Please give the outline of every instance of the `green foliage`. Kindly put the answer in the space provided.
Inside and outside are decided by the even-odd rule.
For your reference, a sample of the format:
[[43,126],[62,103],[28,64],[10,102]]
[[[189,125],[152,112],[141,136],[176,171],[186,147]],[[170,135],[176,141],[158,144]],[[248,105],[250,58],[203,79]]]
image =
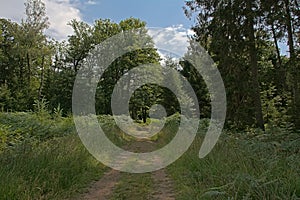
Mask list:
[[277,199],[298,199],[300,195],[299,178],[299,167],[300,162],[299,151],[300,147],[299,133],[293,133],[292,129],[269,127],[268,125],[264,134],[259,130],[238,133],[236,132],[224,131],[217,145],[209,155],[203,159],[199,159],[198,155],[203,139],[206,128],[205,123],[201,123],[196,139],[188,151],[178,160],[167,169],[176,183],[177,195],[177,199]]
[[[185,11],[188,17],[197,14],[197,22],[193,28],[196,33],[194,37],[209,53],[216,63],[225,83],[227,98],[227,126],[237,130],[245,130],[241,132],[225,131],[213,152],[204,159],[198,160],[198,152],[209,120],[201,120],[197,138],[188,152],[168,169],[176,181],[179,199],[300,199],[299,162],[300,145],[299,132],[294,131],[300,127],[300,63],[299,52],[300,46],[299,1],[281,0],[275,4],[271,1],[247,1],[243,0],[229,1],[192,0],[186,2]],[[116,23],[108,19],[98,19],[91,25],[81,21],[73,20],[69,24],[75,31],[65,42],[50,41],[44,33],[49,25],[45,4],[40,0],[27,0],[25,4],[26,17],[19,24],[7,19],[0,19],[0,110],[0,190],[0,199],[60,199],[70,197],[88,183],[102,174],[104,167],[98,164],[88,153],[74,134],[75,130],[72,118],[66,117],[71,113],[73,84],[78,70],[82,67],[90,50],[112,36],[125,31],[131,31],[137,38],[141,37],[147,41],[148,48],[132,51],[116,59],[104,73],[97,87],[95,108],[98,114],[111,114],[111,93],[119,79],[137,66],[149,63],[159,64],[160,58],[151,38],[147,33],[146,23],[136,18],[129,18]],[[148,113],[150,107],[155,104],[165,105],[168,116],[164,129],[152,138],[162,147],[171,141],[177,131],[180,120],[179,115],[180,108],[175,96],[170,90],[149,84],[135,91],[129,103],[131,116],[138,122],[141,115],[145,124],[149,124]],[[178,70],[191,84],[198,98],[202,118],[210,116],[209,94],[203,80],[190,63],[182,60],[179,65],[169,58],[164,67]],[[119,130],[111,115],[100,115],[98,119],[104,131],[110,140],[120,146],[132,141],[132,137]],[[192,103],[183,90],[182,83],[177,74],[171,74],[172,80],[165,80],[153,69],[149,68],[148,71],[154,79],[161,81],[172,81],[177,87],[175,92],[183,96],[184,107]],[[134,181],[145,186],[144,190],[133,189],[140,199],[145,199],[144,192],[148,191],[152,183],[147,175],[145,180],[135,176]],[[128,177],[118,186],[115,198],[126,198],[129,196],[119,196],[127,186]],[[289,56],[280,54],[279,42],[286,42],[289,49]],[[130,50],[140,45],[138,40],[134,40]],[[8,113],[13,111],[26,111],[27,113]],[[127,88],[133,86],[134,82],[123,86]],[[194,50],[191,46],[186,56]],[[123,116],[123,121],[128,120],[128,116]],[[132,81],[140,77],[130,77]],[[260,127],[263,131],[253,127]]]
[[[210,109],[211,111],[210,102],[210,97],[208,91],[208,90],[204,81],[200,74],[199,74],[192,64],[184,60],[185,61],[180,61],[180,64],[183,69],[180,72],[183,76],[187,78],[188,82],[190,83],[193,88],[198,99],[199,106],[200,112],[200,117],[203,118],[208,118],[210,115]],[[184,100],[187,101],[188,99]]]
[[[118,80],[131,69],[142,64],[153,63],[158,63],[159,56],[154,47],[152,39],[147,34],[146,23],[138,19],[130,18],[121,21],[120,23],[115,23],[110,20],[102,19],[96,20],[94,24],[91,26],[83,22],[74,20],[69,24],[74,29],[74,34],[70,36],[67,43],[58,43],[54,44],[54,54],[55,60],[50,69],[47,69],[45,76],[45,83],[42,89],[42,94],[49,102],[49,109],[53,110],[59,103],[64,112],[64,115],[71,112],[71,103],[73,87],[76,75],[79,69],[83,67],[84,61],[88,54],[94,47],[110,37],[124,31],[132,31],[137,37],[141,37],[146,40],[149,47],[141,50],[132,51],[116,59],[103,74],[97,88],[96,97],[96,108],[97,114],[111,114],[110,99],[113,89]],[[139,40],[135,40],[131,46],[125,48],[131,49],[138,44]],[[140,109],[140,105],[135,109]]]
[[0,154],[0,189],[1,199],[9,200],[14,199],[22,200],[29,199],[54,199],[59,200],[67,198],[71,198],[79,192],[77,191],[83,191],[91,181],[100,177],[105,169],[105,167],[101,165],[89,154],[81,143],[78,137],[70,134],[69,136],[60,138],[54,138],[35,145],[31,144],[25,144],[16,150]]
[[[132,140],[132,136],[130,136],[124,133],[116,124],[114,120],[113,116],[109,115],[100,115],[97,117],[102,129],[108,138],[115,144],[119,146],[121,146],[125,144],[127,142],[131,140]],[[122,117],[124,121],[128,120],[126,116],[122,116]]]
[[[275,126],[266,126],[266,132],[256,129],[250,129],[246,132],[236,132],[224,131],[217,145],[211,153],[204,159],[199,159],[198,154],[209,120],[204,118],[199,125],[199,130],[195,141],[187,152],[167,169],[170,174],[175,181],[178,199],[280,199],[296,199],[300,197],[299,178],[299,169],[300,159],[299,155],[300,143],[299,133],[293,131],[292,127],[279,128]],[[31,113],[0,113],[0,193],[4,199],[59,199],[75,197],[76,193],[83,190],[92,180],[99,179],[105,168],[93,159],[83,146],[78,137],[74,135],[74,126],[71,118],[46,118],[42,120],[38,115]],[[151,190],[152,184],[149,174],[138,176],[125,175],[115,190],[113,198],[132,198],[127,189],[134,193],[136,198],[143,197]],[[97,117],[102,128],[111,141],[120,146],[130,143],[133,139],[122,132],[116,125],[112,116],[102,115]],[[178,113],[167,118],[163,129],[154,139],[159,148],[169,143],[176,134],[180,121],[180,115]],[[124,123],[128,117],[123,115]],[[142,184],[144,190],[140,190]]]
[[34,103],[34,112],[39,115],[44,116],[48,114],[48,110],[47,105],[48,107],[48,101],[47,103],[46,99],[42,98],[44,99],[39,100],[35,100]]
[[[128,71],[138,66],[151,63],[157,65],[160,58],[155,48],[152,40],[149,35],[147,35],[146,23],[138,19],[132,18],[122,20],[119,24],[113,23],[108,20],[100,21],[101,20],[96,21],[95,28],[95,34],[98,39],[103,31],[103,26],[102,28],[98,27],[104,23],[107,28],[112,33],[106,31],[103,33],[106,39],[108,32],[111,36],[122,31],[130,31],[138,38],[133,40],[131,46],[126,47],[126,49],[133,49],[140,46],[140,41],[147,41],[147,48],[135,50],[129,52],[116,59],[103,73],[103,79],[99,81],[97,89],[96,100],[97,100],[96,105],[97,114],[111,114],[110,97],[117,82],[121,77],[126,75]],[[143,88],[135,93],[135,96],[130,103],[130,107],[133,119],[137,119],[139,112],[152,104],[155,104],[155,97],[152,97],[154,92],[157,87],[153,86],[143,86]],[[148,73],[157,77],[158,77],[155,71],[148,67]],[[127,83],[123,88],[130,88],[135,83]],[[130,77],[130,79],[134,79],[138,80],[140,77]]]
[[[35,113],[0,113],[0,199],[60,199],[71,198],[81,192],[89,185],[91,181],[98,179],[102,174],[106,168],[98,162],[90,155],[82,144],[79,138],[75,135],[75,129],[72,118],[55,117],[52,119],[50,115],[46,116]],[[121,132],[116,126],[113,120],[112,116],[99,116],[99,121],[105,132],[112,141],[118,145],[123,145],[126,141]]]
[[288,108],[285,104],[290,104],[290,102],[288,94],[283,93],[278,95],[278,91],[276,87],[271,85],[272,86],[267,86],[267,89],[263,90],[261,94],[261,98],[262,100],[264,117],[266,124],[270,124],[278,126],[282,126],[290,121],[288,113]]
[[[300,46],[294,41],[300,29],[299,22],[298,4],[297,1],[284,0],[274,3],[270,1],[246,1],[242,0],[234,1],[222,1],[218,3],[214,1],[204,0],[194,0],[186,2],[185,13],[190,19],[194,15],[197,21],[192,29],[196,32],[194,37],[209,53],[216,63],[224,81],[227,97],[227,124],[243,129],[248,126],[255,126],[264,129],[264,119],[268,124],[270,120],[276,121],[279,114],[275,114],[276,111],[285,113],[283,118],[289,122],[293,122],[295,125],[300,124],[299,115],[300,102],[299,77],[299,59],[296,59],[296,50]],[[284,41],[288,41],[287,45],[289,49],[290,56],[282,55],[279,46]],[[266,101],[274,101],[264,96],[271,91],[275,91],[274,96],[276,102],[267,103]],[[278,105],[278,99],[281,99],[281,106]],[[273,114],[269,115],[271,109]],[[286,16],[285,20],[281,16]]]
[[41,0],[29,0],[25,3],[26,9],[26,18],[22,19],[22,23],[18,24],[5,19],[0,19],[0,28],[2,33],[1,38],[0,53],[1,51],[0,62],[0,84],[2,88],[5,87],[10,91],[10,96],[6,96],[6,101],[1,103],[4,110],[23,111],[33,110],[34,99],[41,99],[41,92],[44,82],[44,72],[49,66],[51,62],[51,48],[43,32],[48,28],[48,19],[46,15],[45,6]]
[[[299,32],[299,17],[297,1],[281,0],[274,4],[270,2],[255,1],[251,2],[241,0],[216,3],[206,0],[186,1],[185,13],[190,17],[197,14],[197,22],[193,28],[196,33],[193,37],[207,50],[216,63],[224,81],[227,95],[227,126],[242,129],[253,126],[263,127],[263,121],[267,124],[272,123],[280,125],[279,119],[283,119],[287,123],[293,123],[297,129],[299,125],[300,91],[299,82],[299,42],[297,32]],[[151,63],[159,64],[160,57],[151,38],[147,33],[146,22],[131,17],[116,23],[108,19],[97,19],[92,26],[82,21],[72,20],[69,24],[75,32],[65,41],[59,42],[46,37],[44,32],[49,26],[45,5],[41,0],[28,0],[25,4],[25,17],[20,24],[13,22],[8,19],[0,19],[0,110],[5,111],[29,111],[35,109],[36,101],[44,99],[48,102],[47,111],[53,113],[59,104],[61,109],[59,115],[66,116],[71,113],[72,90],[77,72],[82,66],[90,50],[112,36],[128,30],[138,37],[142,37],[147,43],[149,48],[134,50],[116,59],[104,73],[98,85],[96,93],[96,108],[97,114],[111,114],[110,96],[117,81],[123,76],[127,75],[128,71],[140,65]],[[136,92],[130,103],[131,116],[137,120],[141,115],[144,121],[152,105],[159,103],[165,106],[169,116],[180,110],[178,102],[172,92],[165,88],[147,85]],[[189,81],[198,97],[201,117],[210,117],[210,98],[205,84],[201,77],[189,63],[181,61],[180,66],[170,58],[164,67],[176,68]],[[187,106],[191,103],[189,98],[183,92],[178,77],[172,75],[172,80],[167,80],[179,85],[178,90]],[[290,56],[282,55],[278,44],[288,40]],[[134,40],[133,45],[127,48],[131,50],[140,45],[140,40]],[[193,45],[188,49],[193,52]],[[128,88],[130,83],[123,87]],[[137,76],[130,79],[138,79]]]
[[[52,119],[49,117],[43,118],[39,115],[34,113],[0,113],[0,199],[58,199],[72,198],[84,191],[93,180],[98,180],[106,168],[94,159],[85,148],[82,144],[78,136],[74,135],[75,130],[72,118],[56,118]],[[119,146],[123,145],[132,139],[132,137],[124,134],[116,125],[112,116],[107,116],[103,115],[98,117],[99,123],[109,139]],[[145,185],[150,184],[147,180]],[[139,181],[146,181],[141,179]]]
[[56,137],[61,137],[73,133],[75,129],[74,125],[71,118],[66,118],[62,120],[52,120],[49,115],[43,115],[27,113],[0,113],[0,124],[3,130],[1,137],[6,137],[6,144],[2,144],[6,147],[11,146],[9,147],[14,147],[13,148],[25,142],[42,141]]
[[8,85],[3,85],[1,86],[0,87],[0,108],[2,112],[4,111],[8,111],[11,107],[11,102],[12,100],[11,93],[8,87],[6,86]]
[[1,152],[6,148],[9,143],[14,143],[14,140],[18,140],[20,138],[15,137],[15,135],[10,133],[7,126],[1,124],[0,127],[0,152]]
[[59,103],[57,107],[58,108],[54,108],[54,112],[53,115],[55,119],[60,119],[61,118],[63,114],[63,110],[60,105]]

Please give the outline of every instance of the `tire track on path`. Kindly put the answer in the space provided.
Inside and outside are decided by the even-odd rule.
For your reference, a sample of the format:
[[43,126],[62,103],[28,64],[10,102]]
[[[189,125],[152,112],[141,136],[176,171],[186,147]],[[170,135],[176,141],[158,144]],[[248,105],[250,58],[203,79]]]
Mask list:
[[[131,181],[135,179],[133,178],[141,174],[132,174],[132,180],[127,180],[124,178],[126,173],[121,172],[111,169],[103,175],[101,179],[92,184],[87,193],[83,194],[80,199],[85,200],[109,200],[113,198],[115,190],[118,185],[121,181],[128,181],[128,184],[132,184]],[[151,191],[147,196],[147,199],[154,200],[175,200],[175,191],[173,186],[173,182],[168,176],[165,169],[162,169],[151,173],[151,177],[153,181],[153,187]],[[123,148],[126,150],[137,152],[149,152],[154,150],[157,148],[157,144],[150,140],[142,139],[143,140],[133,142]],[[133,200],[135,199],[134,194],[130,193],[132,191],[127,191],[121,190],[122,192],[126,192],[127,194],[122,196],[128,196]],[[116,165],[121,158],[124,159],[124,155],[120,155],[119,154],[120,159],[116,158]],[[135,130],[143,134],[144,131],[139,131]],[[156,162],[160,162],[159,158]],[[132,187],[137,187],[136,184]],[[121,196],[123,194],[118,194]]]

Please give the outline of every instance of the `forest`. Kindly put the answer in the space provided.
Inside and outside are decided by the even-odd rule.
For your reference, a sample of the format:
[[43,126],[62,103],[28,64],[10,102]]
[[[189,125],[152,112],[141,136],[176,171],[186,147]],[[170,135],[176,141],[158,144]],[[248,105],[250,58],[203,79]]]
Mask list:
[[[176,61],[170,57],[163,58],[148,33],[147,22],[131,17],[118,22],[107,19],[98,19],[92,24],[74,19],[67,24],[73,29],[73,34],[67,36],[66,40],[58,41],[45,33],[50,25],[43,0],[27,0],[24,9],[26,15],[20,23],[4,18],[0,19],[0,199],[8,200],[19,199],[228,199],[300,199],[300,193],[300,0],[260,0],[190,0],[184,1],[182,11],[187,18],[195,22],[191,28],[195,33],[188,38],[202,46],[213,60],[222,77],[226,92],[227,103],[226,119],[223,132],[214,150],[202,160],[197,157],[211,116],[211,98],[203,77],[186,59],[193,50],[192,44],[185,56]],[[153,173],[135,174],[115,172],[95,160],[81,144],[74,125],[72,113],[72,97],[74,84],[77,74],[84,66],[91,51],[111,37],[128,31],[147,40],[147,48],[135,50],[125,54],[113,61],[103,74],[97,85],[95,97],[95,108],[98,119],[108,138],[119,146],[135,151],[150,151],[161,148],[172,140],[179,126],[181,111],[179,103],[172,91],[167,88],[152,84],[144,85],[135,91],[129,102],[130,116],[142,129],[131,131],[141,133],[147,130],[147,125],[156,120],[149,116],[151,105],[162,104],[166,111],[165,126],[156,136],[147,141],[137,141],[120,130],[114,121],[111,106],[111,96],[117,82],[131,70],[141,65],[151,63],[175,70],[190,83],[198,99],[201,119],[195,141],[186,153],[174,163],[166,168]],[[174,74],[172,80],[160,80],[174,83],[181,94],[185,95],[181,80]],[[98,180],[104,189],[97,192],[107,195],[93,198],[97,186],[92,183]],[[134,82],[127,82],[126,88],[130,87]],[[182,100],[189,105],[189,98]],[[160,185],[164,182],[170,187]],[[107,176],[113,177],[113,183]],[[137,80],[138,76],[130,79]],[[107,185],[114,185],[110,189]]]

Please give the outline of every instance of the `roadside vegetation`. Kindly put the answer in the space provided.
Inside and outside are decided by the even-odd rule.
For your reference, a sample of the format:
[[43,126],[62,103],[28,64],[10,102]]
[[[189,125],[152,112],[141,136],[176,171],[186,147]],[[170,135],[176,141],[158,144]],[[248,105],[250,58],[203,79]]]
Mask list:
[[83,189],[93,180],[98,179],[106,168],[98,163],[87,151],[75,133],[75,129],[71,118],[61,118],[53,119],[49,116],[40,116],[34,113],[0,113],[0,139],[1,143],[0,160],[0,193],[1,199],[7,200],[38,199],[63,199],[71,196]]
[[[177,199],[298,199],[300,195],[300,142],[299,133],[285,128],[270,127],[266,132],[252,129],[244,132],[232,131],[225,131],[214,149],[205,159],[199,159],[198,154],[209,120],[201,120],[198,133],[194,142],[188,151],[178,160],[166,169],[174,182]],[[0,165],[0,189],[1,199],[68,199],[86,191],[92,181],[99,180],[102,174],[108,169],[94,159],[87,151],[76,134],[73,122],[71,117],[64,117],[54,118],[49,115],[43,117],[35,113],[0,113],[0,134],[1,142]],[[133,175],[124,173],[124,175],[114,191],[113,199],[126,199],[131,198],[133,194],[142,199],[147,193],[152,192],[153,182],[149,174]],[[115,125],[112,116],[98,116],[100,123],[111,140],[120,146],[132,143],[131,138],[124,135]],[[172,139],[177,130],[179,123],[179,114],[167,117],[165,127],[154,139],[156,147],[162,147]]]
[[202,121],[198,134],[194,142],[188,151],[178,160],[169,167],[168,171],[176,183],[177,199],[181,200],[198,199],[257,199],[299,199],[300,195],[300,139],[299,134],[287,128],[281,128],[271,127],[264,132],[257,130],[250,130],[241,132],[233,131],[224,131],[214,150],[206,157],[200,160],[198,156],[206,128],[205,121]]
[[[37,199],[55,199],[59,200],[69,198],[85,191],[93,180],[98,180],[107,168],[97,161],[86,149],[81,142],[76,132],[72,117],[64,117],[48,114],[44,111],[36,113],[0,113],[0,199],[8,200]],[[122,144],[127,140],[123,140],[119,130],[115,126],[111,117],[107,116],[100,116],[99,121],[103,126],[105,131],[109,130],[110,134],[109,138],[116,144]]]

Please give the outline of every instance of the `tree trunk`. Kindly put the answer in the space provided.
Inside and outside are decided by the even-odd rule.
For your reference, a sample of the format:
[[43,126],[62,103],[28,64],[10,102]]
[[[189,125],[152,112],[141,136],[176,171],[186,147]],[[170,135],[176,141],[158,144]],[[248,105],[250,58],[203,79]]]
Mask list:
[[[281,89],[286,88],[286,70],[282,64],[282,60],[281,58],[280,51],[277,38],[276,35],[275,27],[274,26],[274,22],[272,22],[271,28],[274,42],[276,49],[277,56],[277,60],[279,65],[278,68],[278,72],[281,78],[279,82]],[[273,66],[276,67],[276,64]]]
[[144,106],[142,109],[142,113],[143,123],[146,123],[147,117],[147,110]]
[[254,23],[254,13],[252,10],[252,2],[253,1],[249,0],[247,2],[247,14],[248,12],[247,21],[247,25],[249,41],[249,55],[250,59],[251,75],[253,87],[252,96],[251,94],[254,103],[255,111],[256,124],[259,129],[265,130],[263,117],[261,100],[260,95],[260,88],[258,78],[258,60],[257,55],[255,34]]
[[44,81],[44,62],[45,58],[43,55],[42,60],[41,71],[41,75],[40,84],[38,92],[38,99],[41,100],[42,98],[42,92]]
[[295,52],[293,34],[293,29],[291,13],[290,8],[289,9],[290,4],[289,0],[285,0],[286,18],[286,24],[288,36],[288,42],[290,57],[289,66],[291,67],[293,79],[293,87],[292,91],[293,95],[293,120],[295,125],[297,129],[300,129],[300,114],[299,116],[300,110],[300,87],[298,81],[300,79],[299,70],[297,66],[296,60],[296,56]]
[[275,27],[274,29],[274,24],[272,23],[271,27],[273,36],[274,42],[276,49],[277,56],[278,62],[281,68],[282,65],[282,62],[280,54],[280,50],[278,45],[278,41],[276,36]]
[[28,51],[26,55],[27,65],[27,71],[28,69],[27,73],[29,74],[27,74],[28,88],[30,88],[31,76],[31,72],[30,57]]

